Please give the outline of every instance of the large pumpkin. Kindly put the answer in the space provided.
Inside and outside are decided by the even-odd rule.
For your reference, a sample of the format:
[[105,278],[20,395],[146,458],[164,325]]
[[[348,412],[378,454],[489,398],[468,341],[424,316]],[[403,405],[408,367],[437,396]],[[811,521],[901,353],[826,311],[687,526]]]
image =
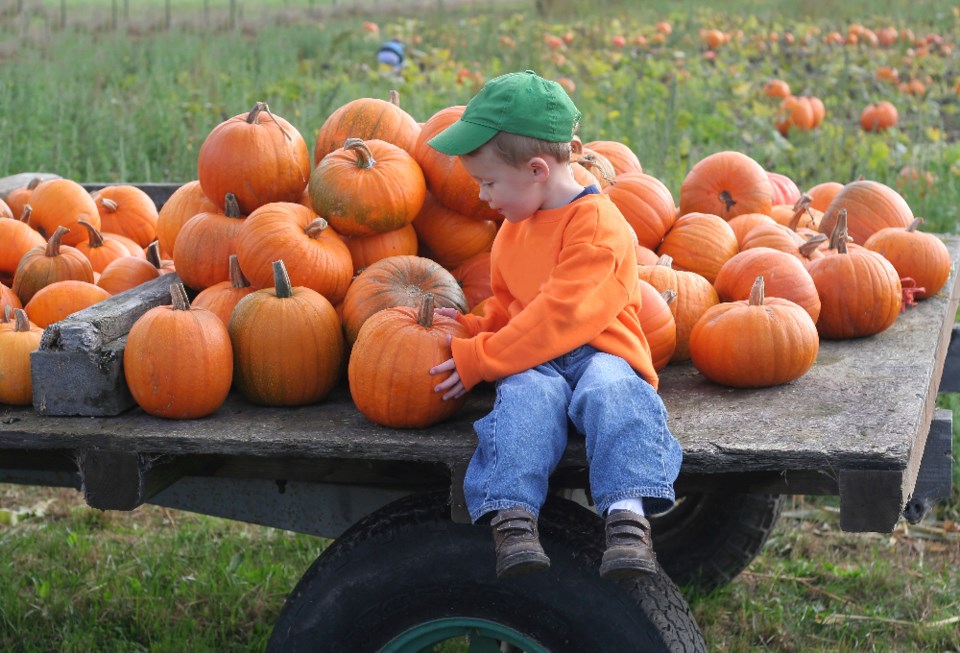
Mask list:
[[799,305],[807,311],[815,323],[819,315],[821,304],[815,285],[804,264],[796,257],[788,253],[764,247],[757,247],[741,251],[724,264],[718,274],[714,284],[721,302],[739,301],[748,299],[757,276],[763,276],[766,296],[787,299]]
[[774,190],[766,172],[761,165],[745,154],[734,151],[722,151],[707,156],[693,166],[682,181],[679,197],[679,215],[698,212],[717,215],[726,220],[744,213],[768,213],[773,203]]
[[233,358],[230,338],[226,328],[216,315],[204,309],[191,307],[182,284],[173,284],[171,288],[172,304],[154,307],[146,312],[134,323],[127,337],[123,360],[124,376],[133,398],[144,411],[155,416],[174,419],[193,419],[208,415],[216,411],[226,399],[232,383]]
[[286,272],[293,286],[309,288],[323,295],[334,305],[343,300],[353,276],[353,264],[349,249],[338,234],[312,210],[297,203],[278,202],[265,205],[246,218],[236,237],[236,252],[240,266],[254,288],[273,288],[276,282],[275,261],[284,260]]
[[229,331],[234,350],[235,384],[245,398],[256,404],[279,406],[305,405],[320,401],[332,390],[340,376],[343,364],[344,346],[340,323],[336,310],[323,295],[307,287],[292,287],[282,260],[274,264],[276,279],[274,288],[261,289],[241,299],[235,307],[229,325]]
[[246,214],[267,203],[281,201],[296,202],[301,196],[310,176],[310,158],[307,145],[299,131],[283,118],[271,112],[265,102],[257,102],[249,112],[235,116],[219,124],[208,134],[201,147],[198,158],[198,179],[205,195],[223,209],[226,193],[235,195],[241,213]]
[[[477,219],[500,221],[502,217],[499,213],[490,208],[487,203],[479,198],[479,185],[470,176],[457,157],[444,154],[429,146],[428,141],[457,121],[463,113],[465,105],[458,105],[441,109],[428,119],[422,126],[413,155],[423,171],[428,189],[442,205],[460,214]],[[587,172],[586,177],[592,179],[592,175]]]
[[183,225],[194,216],[200,213],[218,211],[217,205],[204,194],[199,182],[195,180],[181,185],[170,197],[158,211],[157,232],[161,254],[166,257],[172,257],[177,236]]
[[178,234],[173,255],[173,260],[179,277],[187,287],[197,290],[201,290],[220,282],[229,280],[229,255],[237,253],[236,246],[237,236],[246,216],[241,214],[235,197],[228,192],[224,211],[212,211],[198,214],[185,223]]
[[640,245],[652,249],[656,249],[665,235],[675,223],[676,207],[671,191],[658,178],[642,173],[626,173],[618,176],[613,183],[605,188],[604,192],[620,210],[636,234]]
[[426,192],[426,184],[423,173],[414,158],[404,150],[385,141],[375,139],[367,141],[350,138],[338,149],[324,157],[317,165],[310,177],[309,192],[315,211],[329,221],[338,232],[350,236],[365,236],[396,230],[412,222],[422,207]]
[[341,147],[348,138],[358,138],[364,140],[378,139],[388,142],[412,154],[420,131],[420,125],[412,116],[400,107],[399,94],[396,90],[390,90],[390,101],[373,98],[361,98],[353,100],[340,107],[330,114],[318,131],[313,156],[314,167],[328,154]]
[[29,225],[48,238],[61,226],[67,228],[62,237],[64,244],[73,246],[87,238],[87,231],[78,225],[79,220],[85,220],[99,229],[100,217],[96,204],[91,196],[80,184],[68,179],[51,179],[40,183],[32,193],[28,204],[30,208]]
[[90,282],[73,280],[63,280],[48,285],[38,290],[24,308],[31,322],[42,328],[61,320],[74,313],[89,307],[112,296],[108,291]]
[[767,387],[788,382],[800,377],[810,369],[816,360],[819,349],[819,339],[814,322],[805,310],[789,300],[764,296],[763,276],[756,278],[748,300],[721,303],[708,309],[695,325],[690,337],[690,350],[692,363],[705,377],[720,384],[741,388]]
[[46,242],[43,237],[26,223],[16,219],[0,218],[0,277],[12,277],[21,259],[26,252],[36,247],[43,247]]
[[468,337],[466,329],[457,320],[434,313],[433,297],[428,293],[421,298],[418,307],[398,306],[379,311],[364,323],[352,348],[348,368],[350,393],[359,411],[373,422],[395,428],[424,428],[448,418],[460,409],[466,401],[466,396],[445,400],[434,389],[439,379],[428,373],[431,368],[449,359],[452,355],[448,337]]
[[831,234],[836,226],[840,210],[846,211],[847,230],[854,243],[861,245],[873,234],[884,228],[907,228],[915,217],[906,201],[896,190],[879,182],[867,180],[858,180],[849,183],[834,197],[824,213],[819,226],[821,233]]
[[641,327],[649,345],[653,367],[656,371],[660,371],[669,363],[675,352],[677,343],[677,332],[676,323],[669,305],[676,297],[675,291],[669,290],[661,292],[642,279],[638,279],[642,304],[639,316]]
[[32,390],[30,354],[39,347],[43,330],[30,322],[24,310],[19,308],[14,311],[14,328],[0,328],[0,404],[25,405],[32,403]]
[[715,280],[720,268],[739,251],[736,235],[728,224],[718,216],[704,213],[692,213],[681,216],[667,233],[657,249],[658,254],[670,256],[673,260],[675,269],[692,271],[702,275],[711,283]]
[[344,331],[348,342],[354,343],[363,324],[371,316],[382,309],[398,306],[417,307],[425,294],[432,294],[437,306],[455,308],[465,314],[469,309],[463,290],[451,273],[434,261],[418,256],[393,256],[376,262],[362,272],[352,283],[346,294],[342,310]]

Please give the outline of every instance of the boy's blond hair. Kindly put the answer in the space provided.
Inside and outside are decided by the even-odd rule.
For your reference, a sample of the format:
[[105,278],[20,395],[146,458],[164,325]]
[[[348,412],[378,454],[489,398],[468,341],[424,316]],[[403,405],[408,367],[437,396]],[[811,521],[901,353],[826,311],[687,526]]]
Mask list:
[[513,166],[520,166],[532,158],[541,155],[548,155],[561,163],[566,163],[570,162],[571,148],[570,142],[557,142],[547,141],[503,131],[500,131],[485,144],[467,156],[475,154],[483,147],[490,147],[500,159]]

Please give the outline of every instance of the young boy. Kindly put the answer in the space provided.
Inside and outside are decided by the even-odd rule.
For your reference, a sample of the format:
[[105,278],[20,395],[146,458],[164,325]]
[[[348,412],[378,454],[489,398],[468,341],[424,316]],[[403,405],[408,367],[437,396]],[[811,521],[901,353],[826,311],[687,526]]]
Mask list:
[[540,546],[536,520],[547,493],[549,477],[565,450],[570,422],[585,438],[591,489],[599,514],[606,517],[606,546],[599,573],[606,578],[624,578],[657,570],[645,511],[661,511],[671,506],[682,455],[680,445],[667,429],[665,408],[656,391],[658,380],[638,317],[640,306],[634,233],[619,211],[595,186],[584,188],[574,180],[570,166],[570,144],[581,115],[560,85],[528,71],[507,74],[488,81],[467,106],[460,119],[428,143],[438,151],[457,157],[480,186],[480,198],[504,216],[491,253],[493,296],[487,301],[484,316],[462,315],[452,309],[437,309],[465,325],[473,337],[451,339],[452,358],[429,370],[432,375],[449,374],[434,387],[446,399],[460,396],[481,381],[496,382],[496,399],[492,411],[474,424],[479,443],[466,472],[464,487],[468,510],[474,523],[491,518],[499,578],[547,569],[550,561]]

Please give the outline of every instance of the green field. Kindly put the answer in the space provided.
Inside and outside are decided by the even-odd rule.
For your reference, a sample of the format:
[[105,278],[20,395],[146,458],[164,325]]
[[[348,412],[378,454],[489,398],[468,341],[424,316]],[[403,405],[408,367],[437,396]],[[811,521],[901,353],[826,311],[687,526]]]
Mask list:
[[[443,107],[465,103],[487,78],[512,70],[533,69],[545,76],[570,80],[573,98],[583,112],[582,139],[619,139],[636,150],[646,172],[663,180],[676,196],[686,171],[705,155],[728,148],[746,152],[771,171],[787,174],[803,189],[828,180],[847,182],[863,176],[898,188],[929,231],[956,232],[960,205],[960,6],[942,1],[762,2],[692,2],[551,1],[542,15],[529,3],[433,2],[410,16],[394,12],[393,3],[322,0],[265,0],[232,4],[223,0],[38,2],[5,0],[0,6],[0,176],[42,170],[85,182],[182,182],[196,178],[197,150],[213,126],[262,100],[296,127],[312,147],[316,132],[333,110],[355,97],[385,97],[395,88],[408,112],[421,122]],[[16,514],[18,524],[0,522],[0,651],[262,651],[287,592],[326,543],[320,539],[146,506],[131,514],[93,511],[72,491],[0,486],[0,516]],[[892,535],[842,534],[832,499],[794,498],[761,557],[731,585],[709,596],[689,596],[711,651],[959,651],[960,645],[960,465],[954,464],[954,493],[916,527],[901,524]],[[773,77],[787,81],[796,94],[817,95],[827,108],[819,128],[782,135],[774,128],[778,102],[763,95],[763,86]],[[387,35],[407,41],[412,61],[399,78],[377,69],[373,55]],[[863,133],[858,115],[869,102],[893,101],[901,115],[898,127],[879,134]],[[831,31],[845,37],[853,27],[895,27],[901,36],[889,47],[827,42]],[[896,68],[900,81],[921,80],[925,93],[911,94],[876,76],[879,66]],[[704,29],[721,29],[731,40],[710,52],[700,36]],[[960,425],[960,396],[940,397]],[[661,37],[655,25],[667,20],[673,31]],[[916,180],[901,174],[905,166],[921,173]],[[362,27],[371,19],[380,27],[376,35]]]

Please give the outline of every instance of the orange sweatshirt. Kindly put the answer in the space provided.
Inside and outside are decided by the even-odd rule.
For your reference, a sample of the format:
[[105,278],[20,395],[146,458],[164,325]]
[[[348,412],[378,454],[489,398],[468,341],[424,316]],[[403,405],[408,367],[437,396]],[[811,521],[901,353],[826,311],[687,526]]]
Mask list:
[[634,236],[628,223],[605,194],[589,194],[561,208],[540,211],[520,223],[503,222],[493,243],[491,258],[493,296],[485,303],[485,316],[462,315],[459,319],[473,337],[452,340],[453,357],[464,386],[469,389],[481,381],[491,381],[535,367],[585,344],[621,357],[654,386],[658,387],[658,376],[653,367],[649,346],[640,326],[639,313],[641,305]]

